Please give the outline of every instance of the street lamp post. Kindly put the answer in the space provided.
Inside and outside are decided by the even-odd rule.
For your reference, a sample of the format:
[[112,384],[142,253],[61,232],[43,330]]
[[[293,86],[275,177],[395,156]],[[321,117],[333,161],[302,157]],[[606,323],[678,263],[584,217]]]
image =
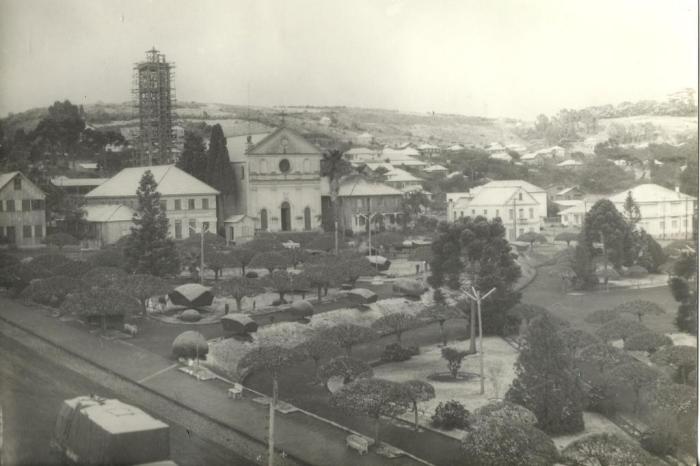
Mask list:
[[480,369],[480,394],[484,394],[485,390],[484,383],[484,363],[483,340],[481,309],[481,303],[497,289],[495,287],[483,295],[471,285],[471,294],[466,288],[462,290],[468,297],[477,303],[477,310],[479,333],[479,347]]
[[[205,229],[204,223],[200,229],[200,235],[201,239],[200,246],[200,284],[203,284],[204,278],[203,279],[204,267],[204,233],[209,231],[208,227]],[[197,233],[196,229],[191,226],[188,226],[189,230]]]

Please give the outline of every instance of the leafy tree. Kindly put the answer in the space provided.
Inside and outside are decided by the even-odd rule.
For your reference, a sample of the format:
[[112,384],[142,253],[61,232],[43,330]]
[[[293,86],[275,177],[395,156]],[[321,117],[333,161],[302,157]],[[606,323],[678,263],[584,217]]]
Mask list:
[[693,254],[683,253],[674,266],[674,274],[676,275],[669,280],[669,286],[673,295],[675,300],[680,303],[677,312],[675,320],[676,327],[681,331],[692,334],[697,334],[698,310],[698,303],[697,286],[695,282],[691,280],[695,275],[697,270],[697,253],[693,252]]
[[324,288],[326,289],[334,283],[334,276],[333,269],[330,265],[323,263],[316,263],[312,264],[309,264],[304,267],[304,272],[309,282],[310,286],[317,288],[317,294],[318,302],[321,303],[322,291]]
[[241,275],[245,275],[245,269],[250,263],[253,259],[257,253],[255,250],[248,248],[244,246],[238,246],[233,248],[231,252],[237,262],[241,268]]
[[274,271],[263,279],[264,284],[269,287],[274,291],[279,294],[279,299],[280,303],[285,303],[284,295],[291,292],[295,289],[294,282],[294,276],[288,272],[283,270]]
[[122,268],[103,266],[99,266],[90,270],[90,273],[83,277],[83,281],[90,287],[107,288],[114,286],[118,282],[124,279],[128,275]]
[[66,256],[62,254],[43,254],[33,258],[30,263],[31,265],[42,268],[49,271],[53,274],[55,269],[64,265],[72,262],[72,260]]
[[384,416],[392,418],[402,414],[408,409],[408,400],[402,397],[402,392],[400,384],[386,380],[369,378],[357,380],[343,387],[331,396],[332,405],[345,411],[365,414],[375,421],[375,444],[379,445],[380,423],[380,417]]
[[12,289],[15,293],[19,293],[30,284],[32,280],[44,278],[51,276],[51,272],[42,267],[29,263],[21,263],[14,265],[0,269],[0,286]]
[[359,359],[346,356],[338,356],[333,358],[319,368],[318,374],[326,383],[331,377],[338,376],[343,376],[343,384],[347,384],[359,378],[368,378],[373,376],[373,370],[367,363]]
[[614,465],[657,466],[660,462],[636,445],[609,433],[596,433],[584,437],[571,443],[562,451],[562,455],[568,464],[587,466],[610,466]]
[[32,131],[31,138],[37,144],[41,146],[55,157],[67,155],[69,153],[74,154],[82,132],[85,128],[85,123],[79,111],[79,108],[66,99],[64,102],[57,101],[48,108],[48,115],[42,119],[34,130]]
[[591,288],[597,284],[598,280],[595,274],[595,266],[592,260],[591,254],[589,249],[585,244],[581,244],[583,233],[579,238],[578,243],[575,249],[574,256],[571,265],[575,275],[575,283],[579,288],[584,289]]
[[88,261],[96,267],[111,267],[124,269],[125,264],[125,260],[122,248],[112,248],[110,249],[104,249],[96,252],[96,253],[89,257]]
[[190,330],[182,333],[176,337],[172,344],[172,353],[177,358],[193,359],[198,365],[199,359],[205,359],[209,351],[208,343],[202,334],[198,332]]
[[241,375],[246,374],[251,371],[262,371],[266,372],[271,376],[272,382],[272,400],[270,404],[269,415],[268,446],[269,461],[271,465],[274,452],[275,411],[278,403],[278,386],[279,380],[282,370],[291,366],[300,360],[300,355],[291,349],[276,345],[270,345],[257,347],[245,354],[238,364],[238,371]]
[[547,243],[547,238],[543,234],[535,232],[526,232],[517,238],[518,241],[526,242],[530,243],[530,249],[534,249],[534,242],[543,243]]
[[205,253],[205,266],[214,271],[215,275],[215,282],[222,273],[223,269],[237,267],[238,265],[237,259],[233,253],[210,251],[209,254]]
[[74,245],[78,244],[78,240],[70,234],[60,232],[52,234],[46,236],[44,240],[45,244],[52,246],[57,246],[61,251],[65,245]]
[[666,336],[656,332],[649,331],[635,334],[628,337],[624,342],[624,349],[631,351],[643,351],[651,353],[664,346],[668,346],[673,344],[672,340]]
[[0,253],[0,269],[6,267],[15,266],[19,264],[20,264],[20,260],[16,257],[12,255],[3,253]]
[[176,164],[177,167],[188,173],[198,179],[205,182],[207,179],[206,174],[207,162],[206,151],[203,139],[199,134],[192,132],[186,130],[183,151]]
[[571,361],[567,356],[565,346],[555,326],[546,314],[533,320],[527,330],[524,343],[516,363],[516,377],[506,395],[507,400],[521,405],[531,410],[537,416],[539,428],[550,433],[573,433],[583,429],[583,395],[573,374]]
[[77,293],[74,293],[67,296],[61,307],[61,312],[65,314],[72,314],[90,318],[96,317],[100,319],[102,331],[105,331],[107,327],[107,320],[111,317],[117,317],[122,319],[126,316],[139,313],[139,305],[137,301],[131,297],[117,290],[111,289],[98,289],[94,288]]
[[506,401],[493,401],[475,410],[472,414],[470,418],[473,424],[477,425],[485,419],[497,419],[504,423],[518,423],[535,426],[537,423],[537,418],[534,413],[524,407],[517,404]]
[[58,266],[53,269],[53,273],[57,275],[61,275],[69,277],[76,277],[74,278],[82,277],[88,273],[92,271],[93,267],[91,263],[86,261],[78,260],[76,261],[72,261],[62,265]]
[[[431,274],[428,281],[435,288],[445,285],[454,290],[458,290],[463,282],[470,282],[477,289],[486,291],[495,287],[496,291],[483,304],[483,325],[485,333],[502,333],[506,326],[506,311],[520,300],[520,294],[512,290],[513,286],[521,274],[520,268],[511,254],[510,246],[505,238],[505,230],[499,218],[489,221],[480,216],[474,219],[466,218],[457,223],[442,222],[438,227],[438,234],[432,245],[434,257],[430,264]],[[471,305],[469,312],[470,322],[474,323],[475,306]],[[471,325],[471,341],[475,341],[475,325]]]
[[421,321],[414,316],[400,312],[385,315],[376,320],[372,325],[375,330],[381,334],[387,333],[396,335],[398,344],[401,345],[401,338],[403,333],[409,330],[420,326]]
[[567,246],[567,248],[571,246],[570,245],[571,241],[578,241],[579,235],[579,233],[569,232],[562,232],[555,236],[554,240],[557,241],[562,241],[566,242]]
[[614,310],[610,309],[602,309],[594,311],[587,315],[584,319],[585,322],[593,324],[600,324],[602,325],[615,320],[619,318],[620,316],[618,312]]
[[412,405],[412,409],[414,414],[414,428],[417,432],[419,430],[418,417],[418,403],[428,401],[435,398],[435,389],[430,383],[420,380],[409,380],[401,384],[404,391],[403,397],[409,400]]
[[579,354],[579,361],[584,361],[595,366],[601,373],[606,369],[611,368],[619,364],[629,362],[633,360],[631,356],[625,352],[617,348],[605,343],[597,343],[588,346],[582,349]]
[[637,236],[637,243],[633,249],[632,253],[636,259],[637,265],[643,267],[648,271],[652,273],[658,273],[660,267],[666,262],[668,258],[663,249],[655,239],[644,230],[642,229]]
[[414,191],[407,194],[403,199],[401,204],[402,216],[402,227],[404,230],[407,228],[409,220],[410,220],[423,211],[423,209],[430,206],[430,201],[427,195],[421,191]]
[[558,333],[567,350],[568,355],[570,356],[571,362],[575,364],[577,360],[578,354],[582,349],[595,344],[600,343],[600,340],[588,332],[580,329],[574,329],[566,327],[558,330]]
[[629,336],[639,333],[647,332],[650,330],[639,322],[630,321],[629,319],[619,318],[618,319],[608,322],[596,331],[596,336],[605,342],[622,339],[623,343]]
[[318,377],[320,363],[323,358],[336,356],[341,350],[335,343],[324,338],[320,335],[315,335],[300,344],[294,350],[306,359],[310,359],[314,361],[315,372]]
[[171,291],[172,287],[168,282],[156,276],[145,274],[132,274],[124,277],[112,285],[113,289],[121,290],[124,293],[135,298],[141,305],[142,314],[146,316],[147,306],[147,300],[152,297],[159,295],[163,295]]
[[232,277],[231,278],[217,283],[214,287],[215,293],[232,297],[236,302],[237,311],[241,313],[241,304],[243,299],[247,297],[254,297],[263,292],[263,289],[257,280],[249,279],[244,276]]
[[637,414],[641,394],[643,390],[652,386],[660,379],[660,374],[655,370],[643,363],[638,361],[618,365],[612,368],[608,373],[609,379],[619,387],[631,389],[634,395],[633,411]]
[[641,324],[643,316],[652,315],[660,315],[665,314],[665,310],[657,304],[653,302],[642,300],[635,300],[630,302],[624,303],[617,306],[613,309],[614,312],[623,313],[628,313],[636,316]]
[[582,239],[591,254],[593,253],[593,242],[601,242],[603,246],[603,257],[609,260],[617,270],[622,266],[625,256],[626,250],[629,246],[629,234],[630,228],[624,218],[618,211],[612,202],[606,199],[601,199],[595,203],[585,217],[584,227],[582,231]]
[[463,360],[467,355],[472,354],[468,351],[458,350],[454,348],[450,347],[443,347],[441,351],[442,358],[446,360],[448,369],[453,378],[457,379],[458,374]]
[[137,191],[138,205],[138,215],[134,215],[133,224],[124,252],[130,271],[137,273],[144,273],[157,276],[176,274],[179,270],[178,257],[173,240],[169,237],[168,228],[168,219],[160,205],[160,194],[157,190],[157,184],[151,171],[147,170],[142,177]]
[[676,375],[675,379],[680,383],[686,384],[690,382],[694,382],[694,380],[690,380],[689,375],[692,370],[697,366],[697,348],[685,345],[673,345],[663,347],[651,355],[651,361],[657,364],[672,366],[676,371]]
[[289,258],[280,252],[271,251],[266,252],[261,252],[257,254],[250,263],[250,267],[261,268],[267,269],[271,275],[274,269],[286,269],[289,264]]
[[372,276],[376,274],[376,271],[365,257],[343,257],[341,256],[339,261],[336,264],[337,269],[343,281],[348,283],[353,284],[358,280],[360,276]]
[[377,338],[378,336],[375,331],[369,328],[351,324],[341,324],[322,330],[322,337],[334,342],[346,351],[346,354],[349,358],[353,347],[359,344],[368,342]]
[[447,320],[457,318],[463,317],[463,315],[456,307],[446,306],[443,304],[438,304],[424,309],[419,315],[419,317],[432,322],[437,322],[439,325],[443,343],[443,347],[447,345],[447,336],[444,329],[444,325]]
[[58,308],[69,294],[85,289],[85,283],[78,278],[63,276],[53,276],[32,282],[21,292],[23,296],[37,303]]
[[485,417],[478,422],[470,425],[461,445],[466,456],[476,464],[487,466],[515,466],[524,464],[531,465],[549,466],[555,463],[558,457],[558,452],[552,440],[543,432],[532,425],[516,422],[504,422],[498,418]]

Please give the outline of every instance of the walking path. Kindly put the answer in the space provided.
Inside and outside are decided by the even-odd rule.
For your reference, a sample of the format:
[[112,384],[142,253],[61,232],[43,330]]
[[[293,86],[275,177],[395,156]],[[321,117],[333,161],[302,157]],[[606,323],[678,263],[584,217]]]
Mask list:
[[[0,319],[17,326],[96,365],[153,391],[265,445],[267,434],[267,408],[247,398],[233,401],[227,397],[229,385],[222,381],[201,382],[178,371],[170,370],[172,361],[149,351],[120,340],[107,340],[70,326],[50,317],[41,308],[25,306],[15,301],[0,297]],[[390,461],[373,453],[361,456],[346,447],[345,438],[349,432],[337,426],[299,412],[276,416],[276,446],[293,458],[299,459],[304,463],[322,465],[404,465],[409,466],[431,464],[412,457],[403,456]]]

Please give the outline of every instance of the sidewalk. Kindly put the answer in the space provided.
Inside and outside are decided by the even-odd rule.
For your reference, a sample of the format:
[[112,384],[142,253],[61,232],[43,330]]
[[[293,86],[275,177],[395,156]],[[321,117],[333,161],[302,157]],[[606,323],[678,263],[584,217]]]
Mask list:
[[[191,377],[172,369],[173,361],[120,340],[107,340],[72,327],[46,315],[40,309],[27,307],[15,301],[0,297],[0,318],[18,326],[68,351],[80,356],[101,367],[136,383],[142,379],[149,378],[140,384],[168,398],[265,445],[267,434],[267,407],[246,399],[233,401],[227,397],[227,385],[221,381],[200,382]],[[406,456],[391,460],[372,453],[362,456],[346,447],[345,438],[350,432],[299,412],[288,414],[279,414],[276,418],[276,447],[309,464],[322,465],[404,465],[409,466],[425,464]]]

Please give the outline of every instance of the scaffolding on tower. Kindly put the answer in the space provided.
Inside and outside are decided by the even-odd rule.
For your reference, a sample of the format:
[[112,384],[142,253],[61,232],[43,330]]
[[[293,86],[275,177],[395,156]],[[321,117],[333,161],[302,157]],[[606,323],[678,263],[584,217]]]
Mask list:
[[174,124],[176,117],[174,110],[176,100],[174,80],[175,64],[167,61],[165,55],[154,48],[146,52],[146,60],[135,64],[133,68],[132,87],[132,97],[133,107],[139,122],[139,131],[137,141],[137,163],[142,166],[174,162]]

